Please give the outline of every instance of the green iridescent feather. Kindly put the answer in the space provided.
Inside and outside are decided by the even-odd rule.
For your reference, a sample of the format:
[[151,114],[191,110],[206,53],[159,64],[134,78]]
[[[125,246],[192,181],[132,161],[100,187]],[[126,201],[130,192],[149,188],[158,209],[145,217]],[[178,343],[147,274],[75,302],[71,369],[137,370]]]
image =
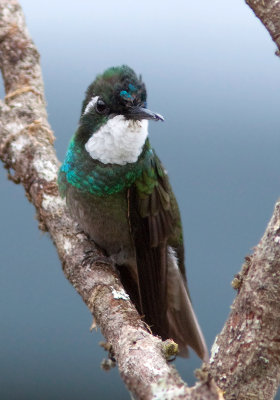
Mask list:
[[[98,196],[103,196],[115,194],[129,187],[136,182],[143,175],[148,177],[154,175],[154,168],[153,166],[154,154],[148,140],[146,142],[137,163],[129,163],[125,165],[119,165],[103,164],[95,160],[91,159],[85,149],[81,146],[77,145],[75,135],[70,144],[64,162],[60,169],[59,176],[59,185],[61,196],[65,195],[67,184],[74,186],[82,192],[92,194]],[[151,192],[156,182],[155,178],[145,182],[142,178],[139,181],[139,190],[142,182],[147,193]]]
[[88,87],[83,104],[78,129],[70,143],[67,154],[59,173],[59,188],[62,196],[66,196],[67,204],[71,213],[76,219],[82,229],[114,260],[124,286],[138,310],[154,333],[164,339],[171,337],[176,341],[183,356],[187,356],[187,347],[191,346],[202,359],[207,359],[207,350],[193,312],[185,284],[184,253],[182,230],[178,205],[169,183],[167,174],[147,139],[136,162],[123,165],[115,164],[105,164],[92,158],[85,148],[90,138],[112,118],[120,115],[129,120],[146,119],[161,120],[160,116],[147,109],[145,83],[127,66],[109,68]]

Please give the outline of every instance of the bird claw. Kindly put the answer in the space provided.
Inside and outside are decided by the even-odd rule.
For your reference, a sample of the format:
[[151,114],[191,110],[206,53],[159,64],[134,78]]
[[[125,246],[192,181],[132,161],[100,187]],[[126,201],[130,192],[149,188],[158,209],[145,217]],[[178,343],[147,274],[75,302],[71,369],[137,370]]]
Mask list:
[[103,255],[97,254],[96,255],[96,250],[86,250],[84,258],[82,262],[82,267],[84,267],[88,265],[89,264],[90,266],[97,262],[103,263],[106,262]]
[[166,363],[171,363],[175,361],[177,357],[175,356],[177,355],[173,356],[166,360],[168,362]]

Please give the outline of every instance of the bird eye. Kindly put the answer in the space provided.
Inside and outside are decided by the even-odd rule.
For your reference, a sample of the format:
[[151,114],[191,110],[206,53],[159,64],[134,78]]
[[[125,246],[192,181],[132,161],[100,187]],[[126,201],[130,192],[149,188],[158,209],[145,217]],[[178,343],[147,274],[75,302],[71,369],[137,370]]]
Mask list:
[[105,114],[109,113],[109,108],[105,102],[101,99],[97,99],[99,100],[97,102],[95,108],[97,112],[97,113],[101,114]]

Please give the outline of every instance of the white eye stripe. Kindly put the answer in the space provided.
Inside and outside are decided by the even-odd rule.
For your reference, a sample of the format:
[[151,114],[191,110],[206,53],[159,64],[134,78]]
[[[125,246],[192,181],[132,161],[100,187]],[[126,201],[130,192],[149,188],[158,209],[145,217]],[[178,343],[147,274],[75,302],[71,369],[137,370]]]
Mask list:
[[88,113],[95,105],[97,102],[99,98],[99,96],[95,96],[94,98],[93,96],[87,105],[83,114],[84,115]]

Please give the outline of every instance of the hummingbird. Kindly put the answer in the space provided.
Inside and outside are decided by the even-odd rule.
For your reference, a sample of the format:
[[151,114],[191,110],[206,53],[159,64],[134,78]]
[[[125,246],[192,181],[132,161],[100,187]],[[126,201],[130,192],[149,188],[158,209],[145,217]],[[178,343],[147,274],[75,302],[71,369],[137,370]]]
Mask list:
[[178,344],[180,356],[187,357],[189,345],[204,362],[208,359],[207,347],[191,303],[185,272],[183,236],[179,209],[165,169],[150,144],[148,136],[148,121],[164,121],[163,117],[147,108],[147,95],[145,85],[130,67],[125,65],[110,68],[96,78],[87,89],[77,130],[70,142],[64,161],[59,172],[58,182],[61,195],[66,198],[66,202],[71,214],[86,234],[105,252],[117,269],[122,283],[130,298],[154,335],[160,336],[164,340],[171,338]]

